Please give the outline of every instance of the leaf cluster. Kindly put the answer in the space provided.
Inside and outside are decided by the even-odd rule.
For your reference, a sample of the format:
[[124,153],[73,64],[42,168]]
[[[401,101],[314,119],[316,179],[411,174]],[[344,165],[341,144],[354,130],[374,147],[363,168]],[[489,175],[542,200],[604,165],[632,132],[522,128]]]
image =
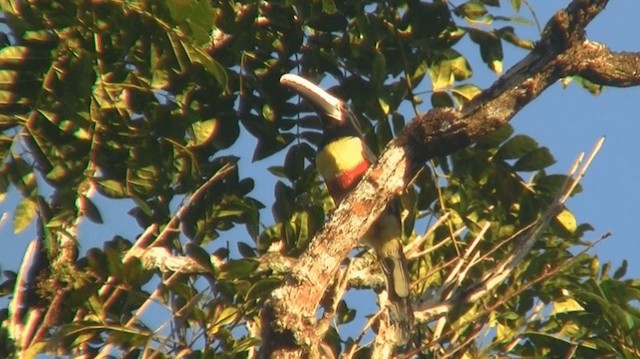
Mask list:
[[[282,1],[260,2],[229,0],[67,1],[0,1],[10,33],[0,39],[0,197],[14,189],[21,199],[12,213],[14,233],[36,227],[38,253],[17,272],[4,271],[0,294],[17,302],[16,284],[28,294],[19,306],[0,310],[0,353],[110,354],[118,350],[128,356],[248,357],[259,345],[261,306],[325,222],[334,205],[312,164],[321,124],[306,105],[278,85],[283,73],[297,72],[324,84],[354,107],[371,149],[378,153],[404,128],[409,111],[417,112],[428,92],[432,107],[462,106],[481,91],[472,81],[472,64],[455,46],[468,35],[486,66],[500,75],[505,45],[531,50],[533,43],[516,35],[516,26],[530,25],[520,16],[504,16],[501,1],[475,0],[453,4],[441,1]],[[471,291],[515,252],[526,228],[540,219],[562,189],[567,176],[547,173],[554,157],[534,140],[505,127],[471,147],[427,164],[402,198],[404,225],[415,298],[446,298],[445,292],[466,249],[481,235],[475,256],[455,283],[461,304],[438,318],[426,314],[416,326],[417,349],[425,356],[466,355],[566,356],[637,356],[640,288],[637,280],[624,280],[624,265],[610,277],[609,265],[582,251],[590,246],[584,236],[590,229],[565,208],[539,233],[534,244],[506,279],[475,302],[464,301],[464,291]],[[122,199],[129,200],[131,223],[104,223],[115,228],[140,227],[130,239],[124,233],[105,239],[102,247],[79,251],[84,239],[77,233],[84,219],[102,226],[104,208]],[[335,305],[335,325],[326,334],[326,344],[332,349],[374,355],[360,335],[341,328],[372,314],[348,298]],[[268,204],[257,201],[254,186],[261,181],[274,181],[273,197]],[[38,314],[45,318],[32,333],[17,325]],[[369,270],[366,280],[351,278],[352,287],[378,287]],[[256,173],[251,161],[273,160],[268,173]],[[511,0],[511,10],[519,15],[522,1]],[[271,206],[273,221],[262,209]],[[441,318],[447,322],[446,329],[438,329]]]

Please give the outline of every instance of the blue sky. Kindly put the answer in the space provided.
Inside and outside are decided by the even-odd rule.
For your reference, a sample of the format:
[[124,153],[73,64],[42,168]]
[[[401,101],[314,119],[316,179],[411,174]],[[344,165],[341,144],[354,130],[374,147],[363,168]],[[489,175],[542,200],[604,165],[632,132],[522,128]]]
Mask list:
[[[600,256],[601,262],[612,261],[614,270],[624,258],[629,260],[628,277],[640,277],[640,240],[638,236],[640,205],[640,173],[638,155],[640,128],[637,106],[640,101],[640,88],[607,88],[598,96],[593,96],[576,85],[564,89],[558,84],[548,89],[543,95],[517,115],[512,122],[517,131],[530,135],[549,148],[558,161],[552,168],[558,172],[565,172],[580,151],[588,152],[599,137],[605,135],[606,140],[603,148],[589,169],[582,183],[584,191],[570,200],[568,205],[580,222],[589,222],[596,230],[586,237],[594,240],[609,231],[614,235],[597,246],[594,252]],[[611,1],[604,12],[587,28],[587,38],[603,43],[614,51],[640,51],[638,37],[640,26],[637,15],[640,11],[640,1]],[[537,10],[539,19],[547,19],[559,2],[535,1],[531,4]]]
[[[640,175],[638,153],[640,126],[637,107],[640,100],[640,88],[620,89],[608,88],[598,96],[593,96],[574,84],[563,90],[557,83],[516,116],[512,122],[517,132],[526,134],[534,138],[542,145],[549,147],[557,161],[550,172],[565,173],[579,152],[588,152],[600,136],[606,135],[607,139],[602,150],[595,160],[582,183],[584,192],[569,200],[568,205],[580,222],[589,222],[596,229],[585,238],[594,240],[609,231],[614,234],[592,251],[599,255],[602,262],[611,261],[615,270],[624,258],[630,261],[627,277],[640,278],[640,241],[638,234],[640,207]],[[640,51],[639,1],[611,1],[608,7],[587,29],[588,38],[605,44],[615,51]],[[85,250],[103,243],[117,233],[133,240],[140,231],[134,220],[125,213],[134,205],[128,201],[103,201],[98,203],[106,224],[101,227],[83,223],[80,233],[81,246]],[[12,234],[11,215],[19,198],[13,189],[4,201],[0,203],[0,213],[7,213],[9,217],[0,228],[0,238],[3,250],[0,254],[0,268],[16,270],[28,241],[36,237],[33,226],[19,236]],[[458,50],[470,57],[475,73],[474,82],[485,88],[497,78],[480,62],[477,47],[462,43]],[[274,157],[257,163],[250,163],[250,154],[241,161],[241,177],[264,174],[267,167],[281,163],[281,158]],[[266,205],[263,218],[269,218],[273,191],[273,179],[258,180],[253,195]],[[542,24],[559,8],[569,1],[533,1],[530,2]],[[526,54],[522,50],[505,48],[505,70]],[[245,135],[227,152],[232,152],[253,147],[253,139]],[[531,27],[529,32],[518,32],[525,38],[536,39],[536,29]],[[521,16],[530,17],[524,11]]]

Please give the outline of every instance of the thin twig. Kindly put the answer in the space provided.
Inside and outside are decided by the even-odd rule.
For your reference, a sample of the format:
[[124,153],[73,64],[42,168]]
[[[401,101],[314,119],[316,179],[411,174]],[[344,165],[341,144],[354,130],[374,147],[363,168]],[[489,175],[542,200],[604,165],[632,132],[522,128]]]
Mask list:
[[[417,238],[413,241],[407,244],[404,249],[405,253],[408,257],[421,246],[432,233],[451,215],[448,211],[441,216],[426,230],[424,234]],[[420,254],[415,254],[414,257],[419,257],[423,255],[428,253],[419,252]],[[443,243],[448,241],[443,241],[436,245],[438,246]]]
[[[139,258],[143,258],[151,248],[163,244],[171,233],[177,231],[181,218],[183,218],[193,203],[197,203],[211,186],[220,180],[237,167],[236,165],[227,163],[195,191],[188,200],[185,201],[172,217],[162,231],[158,234],[156,238],[152,241],[154,235],[157,231],[158,227],[156,223],[150,225],[127,252],[123,257],[123,262],[125,262],[134,256]],[[105,284],[100,290],[101,293],[105,293],[117,282],[117,278],[113,277],[109,277]],[[114,301],[122,291],[116,288],[105,302],[105,305]]]
[[[180,273],[173,273],[167,280],[159,284],[155,291],[149,295],[149,296],[145,301],[136,311],[131,317],[124,325],[126,327],[130,327],[135,324],[142,314],[155,300],[157,298],[161,296],[165,288],[171,286],[174,282],[180,275]],[[109,353],[113,347],[113,343],[109,343],[102,348],[98,357],[103,357]]]
[[453,295],[445,301],[438,299],[437,303],[433,299],[438,298],[433,296],[431,300],[427,300],[416,313],[416,318],[426,319],[433,316],[447,313],[455,305],[464,304],[457,301],[462,300],[466,303],[476,301],[488,293],[507,278],[526,255],[542,230],[557,214],[562,208],[568,197],[575,189],[580,180],[584,177],[587,169],[603,145],[604,138],[600,138],[584,162],[582,153],[571,166],[567,180],[562,190],[540,219],[525,233],[515,243],[511,255],[507,256],[495,269],[469,292],[469,288],[461,289],[457,288],[457,294],[465,293],[463,299]]

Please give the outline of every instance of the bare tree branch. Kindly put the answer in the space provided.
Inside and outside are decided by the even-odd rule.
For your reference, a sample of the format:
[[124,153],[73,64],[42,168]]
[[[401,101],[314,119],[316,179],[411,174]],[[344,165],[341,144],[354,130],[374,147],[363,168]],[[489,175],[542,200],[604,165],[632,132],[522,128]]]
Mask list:
[[640,85],[640,53],[636,52],[622,52],[618,53],[612,52],[605,46],[597,42],[585,41],[580,47],[576,48],[575,65],[578,75],[594,83],[607,86],[622,87],[628,87]]

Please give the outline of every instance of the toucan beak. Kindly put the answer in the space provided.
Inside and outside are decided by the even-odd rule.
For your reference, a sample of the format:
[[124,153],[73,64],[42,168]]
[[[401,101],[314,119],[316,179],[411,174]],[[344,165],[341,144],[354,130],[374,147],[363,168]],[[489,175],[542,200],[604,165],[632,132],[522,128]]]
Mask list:
[[300,76],[292,74],[285,74],[280,79],[280,83],[294,91],[309,103],[320,116],[325,116],[331,119],[341,122],[345,120],[343,112],[343,105],[341,100],[333,96],[321,88]]

